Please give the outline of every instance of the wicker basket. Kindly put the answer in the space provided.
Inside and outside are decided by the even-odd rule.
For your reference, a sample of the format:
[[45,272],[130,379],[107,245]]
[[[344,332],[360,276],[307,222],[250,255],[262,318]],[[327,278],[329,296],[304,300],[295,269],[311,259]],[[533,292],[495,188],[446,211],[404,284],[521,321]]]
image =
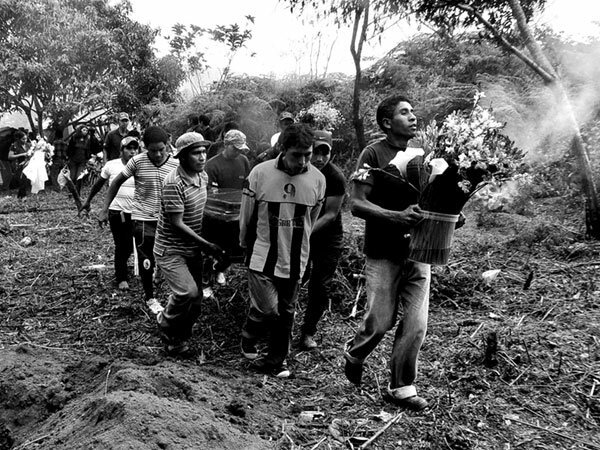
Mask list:
[[445,214],[427,211],[423,211],[423,219],[412,229],[409,247],[408,259],[418,262],[435,265],[444,265],[448,263],[455,226],[460,215]]

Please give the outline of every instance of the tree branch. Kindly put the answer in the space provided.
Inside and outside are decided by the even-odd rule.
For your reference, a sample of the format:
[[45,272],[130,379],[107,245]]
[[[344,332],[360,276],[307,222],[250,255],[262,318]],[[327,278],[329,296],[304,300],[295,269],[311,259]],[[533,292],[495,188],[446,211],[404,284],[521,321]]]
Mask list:
[[461,3],[454,5],[454,7],[468,13],[476,18],[487,30],[491,32],[500,45],[523,61],[527,65],[543,79],[545,83],[549,84],[555,81],[556,77],[553,73],[550,73],[534,60],[526,55],[520,50],[513,45],[488,21],[476,10],[472,6]]

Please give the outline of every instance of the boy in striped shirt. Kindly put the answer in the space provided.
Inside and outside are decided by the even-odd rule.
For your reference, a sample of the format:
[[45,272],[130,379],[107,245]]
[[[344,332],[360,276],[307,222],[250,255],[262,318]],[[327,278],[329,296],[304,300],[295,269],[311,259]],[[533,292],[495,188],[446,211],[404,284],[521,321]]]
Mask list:
[[[301,280],[308,260],[310,234],[319,214],[325,195],[325,177],[310,162],[314,137],[311,129],[305,124],[292,124],[283,131],[281,138],[282,153],[275,159],[258,164],[250,173],[244,187],[240,215],[240,246],[246,249],[250,298],[250,308],[242,332],[241,349],[244,356],[253,361],[251,369],[283,378],[291,376],[285,362],[288,353],[294,317],[295,305]],[[270,332],[267,354],[258,360],[257,339]]]
[[151,126],[145,130],[142,140],[145,145],[146,151],[137,155],[130,159],[123,170],[110,185],[105,199],[103,208],[99,215],[99,222],[107,221],[109,205],[115,197],[121,185],[130,177],[134,177],[135,187],[132,211],[133,232],[138,256],[138,266],[144,292],[146,304],[153,314],[158,314],[163,308],[154,297],[153,282],[153,275],[155,263],[153,253],[155,234],[160,208],[160,199],[163,183],[167,175],[178,167],[178,161],[167,152],[168,133],[160,126]]

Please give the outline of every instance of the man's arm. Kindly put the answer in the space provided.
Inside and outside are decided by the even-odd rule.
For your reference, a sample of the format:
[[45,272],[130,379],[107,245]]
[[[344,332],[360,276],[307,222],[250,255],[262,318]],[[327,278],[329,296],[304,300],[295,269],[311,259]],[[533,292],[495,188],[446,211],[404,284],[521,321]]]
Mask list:
[[247,242],[249,235],[255,234],[257,230],[250,230],[249,228],[250,222],[256,206],[255,192],[250,187],[249,179],[247,179],[244,185],[240,211],[239,222],[240,232],[239,236],[240,248],[247,248]]
[[108,210],[111,203],[115,197],[119,189],[128,177],[127,177],[120,172],[109,186],[107,193],[104,200],[103,206],[98,215],[98,221],[101,223],[107,222],[108,218]]
[[341,210],[343,200],[344,196],[340,195],[338,196],[330,196],[325,198],[324,211],[322,215],[318,219],[315,224],[313,228],[312,233],[316,233],[327,226],[333,222]]
[[101,177],[100,176],[98,180],[97,181],[92,187],[88,196],[86,200],[83,204],[79,209],[80,212],[84,210],[85,210],[89,211],[91,202],[92,200],[102,188],[106,182],[107,180]]
[[221,261],[225,254],[225,252],[217,245],[206,240],[193,231],[189,226],[185,224],[183,220],[184,212],[180,212],[166,213],[169,221],[175,230],[184,236],[200,244],[203,251]]
[[363,183],[359,183],[355,181],[352,188],[350,199],[351,211],[354,216],[364,219],[376,219],[399,225],[405,227],[409,227],[414,225],[422,219],[422,211],[418,205],[411,205],[403,211],[396,211],[384,209],[368,200],[368,196],[372,189],[371,185]]

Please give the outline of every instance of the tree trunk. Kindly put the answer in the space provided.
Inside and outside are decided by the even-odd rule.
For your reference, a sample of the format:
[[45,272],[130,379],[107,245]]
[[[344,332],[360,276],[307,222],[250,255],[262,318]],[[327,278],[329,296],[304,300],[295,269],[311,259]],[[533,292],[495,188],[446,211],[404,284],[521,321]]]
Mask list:
[[[365,0],[362,6],[356,9],[355,18],[353,29],[351,45],[351,51],[355,67],[355,75],[352,107],[353,111],[353,124],[355,129],[358,145],[361,150],[366,146],[366,141],[364,131],[364,123],[360,109],[360,93],[362,77],[361,62],[362,47],[366,36],[366,32],[368,25],[370,0]],[[363,21],[359,31],[361,17]]]

